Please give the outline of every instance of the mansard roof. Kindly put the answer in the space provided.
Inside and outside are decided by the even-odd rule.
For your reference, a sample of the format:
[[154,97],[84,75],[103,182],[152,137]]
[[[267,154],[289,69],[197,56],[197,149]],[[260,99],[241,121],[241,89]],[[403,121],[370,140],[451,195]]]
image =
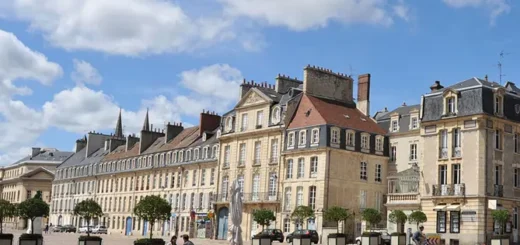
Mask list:
[[415,105],[407,105],[401,106],[391,111],[387,112],[383,112],[374,118],[376,119],[378,125],[388,132],[388,130],[390,127],[390,120],[392,116],[398,114],[399,116],[399,132],[406,132],[410,130],[411,117],[410,116],[412,111],[416,111],[420,110],[420,105],[419,104]]
[[53,149],[47,149],[43,148],[36,156],[27,156],[13,163],[6,167],[9,167],[21,164],[27,162],[31,161],[34,162],[41,161],[45,161],[62,162],[68,158],[72,155],[73,155],[73,152],[64,151],[60,151]]

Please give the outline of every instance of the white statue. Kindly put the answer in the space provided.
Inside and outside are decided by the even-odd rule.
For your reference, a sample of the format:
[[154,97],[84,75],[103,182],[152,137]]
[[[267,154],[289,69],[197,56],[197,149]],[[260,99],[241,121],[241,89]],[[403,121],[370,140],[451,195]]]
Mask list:
[[241,188],[236,179],[232,184],[230,190],[231,198],[230,202],[231,220],[231,225],[228,230],[230,235],[228,239],[231,245],[243,245],[242,234],[241,230],[242,214],[242,195]]

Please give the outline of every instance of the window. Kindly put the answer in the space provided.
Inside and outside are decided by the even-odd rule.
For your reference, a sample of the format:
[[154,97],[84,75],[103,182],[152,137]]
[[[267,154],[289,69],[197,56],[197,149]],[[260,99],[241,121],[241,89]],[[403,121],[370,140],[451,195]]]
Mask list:
[[285,201],[284,202],[285,204],[284,209],[287,211],[291,210],[291,193],[292,195],[291,187],[286,187],[285,189],[285,193],[284,197]]
[[417,159],[417,144],[411,144],[410,147],[410,158],[409,156],[410,161],[416,161]]
[[516,188],[520,187],[519,178],[519,168],[514,168],[514,177],[513,181],[514,187],[518,187]]
[[411,128],[413,129],[417,129],[418,127],[418,118],[416,117],[412,117],[411,120]]
[[377,192],[375,194],[375,209],[380,212],[381,210],[382,200],[381,196],[382,197],[381,193]]
[[459,164],[452,164],[452,184],[460,184],[461,182],[461,165]]
[[210,185],[214,185],[215,175],[215,168],[213,168],[211,169],[210,180]]
[[441,129],[439,138],[440,152],[440,158],[443,159],[447,158],[448,156],[448,149],[447,151],[448,145],[448,139],[447,130],[442,130]]
[[268,194],[270,199],[270,201],[272,197],[276,197],[276,193],[277,189],[276,190],[277,180],[277,176],[275,172],[271,172],[269,175],[269,179]]
[[303,158],[299,158],[298,160],[297,177],[298,178],[303,178],[304,176],[304,171],[305,159]]
[[396,146],[392,146],[391,149],[390,156],[390,160],[392,161],[396,161],[396,157],[397,153],[396,148],[397,148]]
[[311,157],[310,162],[311,160],[310,167],[310,177],[313,178],[317,177],[318,167],[318,157],[314,156],[316,157]]
[[360,210],[361,209],[365,209],[366,207],[366,203],[367,191],[365,190],[360,190],[359,201]]
[[308,205],[311,209],[315,210],[316,208],[316,186],[310,186],[309,189],[309,205]]
[[293,159],[289,159],[287,160],[286,173],[286,179],[292,179],[293,173]]
[[338,128],[332,128],[331,131],[331,143],[334,144],[339,144],[339,139],[340,141],[339,137],[340,131]]
[[278,139],[272,139],[271,142],[271,158],[270,163],[278,163]]
[[391,123],[391,131],[393,132],[397,132],[398,130],[398,121],[396,120],[392,120]]
[[300,131],[299,132],[299,139],[298,146],[300,147],[304,147],[306,144],[306,131],[304,130]]
[[317,129],[312,129],[311,142],[311,144],[318,144],[319,142],[319,129],[315,128]]
[[200,185],[203,186],[205,185],[206,175],[206,169],[202,169],[201,172],[201,181]]
[[380,164],[376,164],[375,179],[376,182],[381,182],[382,180],[382,165]]
[[437,211],[437,233],[446,233],[446,212],[444,211]]
[[448,97],[446,100],[446,114],[451,115],[456,113],[455,97]]
[[242,114],[241,121],[241,126],[240,131],[245,131],[247,129],[248,117],[247,113],[243,113],[245,114]]
[[376,151],[383,151],[383,142],[384,138],[381,136],[377,136],[376,139]]
[[[259,128],[263,125],[263,111],[257,111],[256,118],[256,124],[257,128]],[[260,127],[258,127],[259,125]]]
[[246,150],[246,145],[245,143],[241,143],[239,147],[239,164],[237,165],[242,166],[246,165],[245,164]]
[[278,107],[274,107],[272,111],[271,119],[273,124],[276,124],[280,122],[280,108]]
[[502,166],[500,165],[496,165],[495,168],[495,185],[502,185]]
[[502,111],[503,105],[502,107],[503,97],[500,95],[496,94],[495,97],[494,110],[495,114],[502,115],[502,114],[503,109]]
[[283,231],[284,233],[288,233],[290,232],[291,220],[292,219],[286,218],[283,221]]
[[244,184],[244,177],[245,176],[241,175],[239,176],[238,177],[238,185],[240,188],[240,190],[243,194]]
[[495,149],[502,150],[502,134],[500,130],[496,129],[495,132]]
[[256,141],[254,145],[254,164],[260,164],[261,162],[261,141]]
[[459,233],[460,231],[460,212],[456,211],[451,211],[450,214],[450,232],[453,233]]
[[303,204],[303,187],[298,185],[297,190],[296,207],[304,205]]
[[182,197],[182,210],[185,210],[187,206],[187,202],[186,193],[184,193]]
[[224,160],[224,168],[228,168],[230,165],[230,147],[228,144],[226,147],[225,145]]
[[229,182],[229,178],[228,176],[224,176],[222,182],[221,190],[223,201],[227,201],[228,188],[229,188],[228,186]]
[[190,200],[190,209],[193,209],[195,205],[195,193],[191,193]]
[[361,148],[364,149],[369,149],[369,135],[363,134],[361,137]]
[[295,134],[294,132],[290,132],[288,135],[288,142],[287,144],[288,148],[293,148],[294,146],[294,140]]
[[446,185],[447,183],[447,165],[439,165],[439,184],[442,185]]
[[519,134],[517,133],[515,134],[514,135],[514,151],[515,153],[519,153],[519,139],[520,141],[519,136]]
[[454,128],[452,132],[453,148],[453,157],[460,157],[461,155],[461,151],[460,146],[461,148],[461,133],[460,128]]
[[197,170],[193,170],[192,175],[192,186],[196,186],[197,174]]
[[355,136],[354,132],[350,131],[347,131],[346,136],[346,146],[350,147],[354,147],[355,143]]
[[260,174],[254,174],[253,177],[252,194],[252,199],[253,201],[257,201],[259,200],[260,182]]
[[361,162],[360,165],[360,179],[363,180],[367,180],[367,163],[365,162]]

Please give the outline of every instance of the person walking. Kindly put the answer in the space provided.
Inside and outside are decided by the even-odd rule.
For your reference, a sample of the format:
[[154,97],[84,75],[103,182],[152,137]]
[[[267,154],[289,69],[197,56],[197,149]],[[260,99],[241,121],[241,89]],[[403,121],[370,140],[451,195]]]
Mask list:
[[178,236],[173,235],[175,236],[172,236],[170,242],[166,245],[176,245],[177,237]]
[[49,225],[47,223],[44,229],[46,235],[47,234],[48,234],[49,229]]
[[418,230],[413,234],[412,239],[414,241],[415,245],[424,245],[425,243],[426,238],[423,232],[424,228],[424,226],[422,225],[420,225]]
[[185,234],[186,235],[181,236],[183,237],[183,241],[184,241],[183,245],[194,245],[194,243],[189,240],[189,236]]

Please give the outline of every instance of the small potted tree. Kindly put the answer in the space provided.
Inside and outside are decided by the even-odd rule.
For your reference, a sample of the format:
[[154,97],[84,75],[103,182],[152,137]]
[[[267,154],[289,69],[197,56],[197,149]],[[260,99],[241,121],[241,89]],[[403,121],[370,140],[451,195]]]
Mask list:
[[419,228],[419,225],[425,222],[427,222],[427,216],[421,211],[413,211],[408,217],[408,222],[411,224],[415,224],[418,231]]
[[403,226],[407,220],[408,218],[406,214],[401,210],[393,210],[389,215],[389,221],[397,225],[397,231],[392,233],[391,236],[391,244],[394,245],[406,245],[406,233],[404,233]]
[[[303,206],[303,205],[295,208],[295,209],[291,215],[292,219],[297,223],[299,223],[302,228],[305,221],[306,221],[310,218],[314,218],[314,210],[308,206]],[[292,239],[292,244],[297,245],[307,244],[311,244],[311,238],[310,234],[295,234]]]
[[16,215],[16,206],[8,201],[3,199],[0,199],[0,245],[12,245],[13,235],[14,234],[4,234],[3,231],[3,224],[5,219],[13,217]]
[[39,245],[43,244],[43,238],[42,234],[34,234],[35,229],[34,224],[34,219],[41,217],[47,217],[49,214],[49,205],[37,196],[36,197],[28,199],[20,203],[17,208],[18,210],[17,212],[19,217],[23,219],[30,220],[31,222],[31,234],[22,234],[19,239],[19,245],[32,245],[36,244]]
[[504,230],[506,222],[509,220],[510,216],[509,211],[504,209],[500,210],[493,210],[491,214],[494,220],[498,223],[499,229],[499,234],[495,235],[491,238],[491,244],[494,245],[510,244],[509,242],[510,238],[508,235],[504,235]]
[[[276,220],[276,218],[273,211],[272,210],[264,209],[259,209],[261,210],[256,210],[253,214],[253,220],[262,226],[262,231],[265,229],[265,226],[269,226],[271,222]],[[269,234],[265,234],[262,232],[260,233],[253,236],[253,242],[252,240],[253,245],[270,245],[272,242],[271,238]],[[279,242],[283,242],[283,239],[282,241]]]
[[337,226],[337,233],[332,233],[327,236],[327,239],[328,245],[344,245],[346,242],[346,235],[339,230],[339,225],[341,221],[343,221],[345,225],[346,220],[350,218],[352,216],[351,215],[347,209],[338,206],[334,206],[329,208],[324,212],[324,220],[336,222]]
[[82,201],[75,206],[73,211],[74,215],[81,217],[87,221],[87,236],[80,236],[78,240],[79,240],[79,245],[101,245],[102,241],[102,238],[97,236],[90,236],[91,231],[90,224],[91,219],[95,217],[99,217],[103,215],[102,209],[100,205],[92,199],[89,199]]
[[163,221],[168,220],[171,215],[171,207],[169,203],[164,199],[159,196],[151,196],[147,196],[140,201],[139,202],[134,209],[134,214],[138,217],[149,222],[150,226],[150,238],[140,239],[134,241],[134,245],[165,245],[165,241],[159,238],[157,239],[153,239],[153,235],[154,225],[157,221]]
[[[361,214],[363,220],[367,222],[369,227],[369,231],[371,229],[377,224],[381,222],[382,218],[381,214],[378,210],[370,208],[365,208]],[[380,238],[381,234],[376,232],[364,232],[362,235],[361,239],[361,243],[365,245],[379,245],[380,241]]]

